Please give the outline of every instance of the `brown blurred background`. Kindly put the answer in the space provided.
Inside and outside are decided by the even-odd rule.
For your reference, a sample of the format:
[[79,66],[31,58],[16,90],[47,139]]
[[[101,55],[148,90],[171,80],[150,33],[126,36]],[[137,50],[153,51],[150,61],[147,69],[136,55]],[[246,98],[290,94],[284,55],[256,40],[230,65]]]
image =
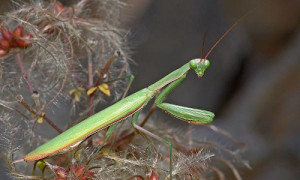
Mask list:
[[[300,49],[300,0],[272,0],[263,2],[258,0],[170,0],[129,0],[123,16],[124,28],[128,30],[128,37],[133,47],[133,59],[137,63],[131,67],[136,78],[130,92],[138,90],[156,81],[163,76],[184,64],[191,59],[200,56],[203,36],[206,31],[205,53],[227,29],[236,20],[249,10],[258,7],[255,11],[243,20],[217,47],[208,58],[211,62],[211,66],[202,79],[198,79],[192,72],[180,87],[168,97],[168,100],[176,104],[210,110],[216,113],[214,124],[229,132],[238,140],[246,143],[249,147],[242,157],[248,160],[253,170],[241,170],[243,179],[250,180],[295,180],[300,178]],[[186,123],[170,118],[165,114],[158,115],[170,120],[166,122],[175,127],[187,127]],[[9,2],[1,0],[0,12],[3,13],[8,10]],[[202,136],[201,132],[197,133],[197,126],[194,131],[196,135]],[[2,173],[6,172],[1,168]]]
[[[252,180],[297,180],[300,176],[300,65],[300,0],[275,0],[271,1],[249,0],[245,1],[239,0],[175,0],[169,1],[131,0],[129,4],[137,10],[127,12],[126,18],[130,21],[126,24],[132,31],[132,41],[136,44],[134,58],[137,65],[132,67],[136,78],[134,82],[132,92],[143,87],[147,84],[154,82],[164,75],[179,67],[190,59],[200,56],[203,36],[206,31],[205,53],[231,24],[251,9],[258,7],[236,27],[218,46],[208,58],[212,63],[204,78],[198,80],[192,72],[180,87],[169,96],[168,100],[174,103],[193,107],[197,107],[210,110],[216,113],[214,124],[230,132],[233,137],[247,144],[248,148],[243,158],[249,160],[252,170],[241,170],[243,179]],[[171,118],[168,122],[178,128],[187,124]],[[200,136],[201,132],[193,131]],[[168,115],[161,114],[165,119]]]

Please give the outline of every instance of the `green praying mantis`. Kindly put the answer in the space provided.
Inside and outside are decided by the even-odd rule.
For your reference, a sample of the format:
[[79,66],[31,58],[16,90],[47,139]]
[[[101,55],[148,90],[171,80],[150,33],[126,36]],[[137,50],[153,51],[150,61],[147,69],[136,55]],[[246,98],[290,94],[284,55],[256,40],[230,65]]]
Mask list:
[[[190,70],[194,70],[199,77],[203,77],[205,70],[211,65],[208,59],[193,59],[178,69],[172,72],[160,80],[153,84],[123,99],[90,117],[69,129],[60,134],[23,157],[23,161],[36,161],[61,152],[70,147],[75,146],[88,137],[98,131],[111,126],[115,129],[112,125],[132,115],[133,116],[132,123],[134,127],[140,131],[147,131],[137,124],[137,120],[141,110],[146,106],[149,101],[157,95],[154,103],[155,103],[157,107],[174,116],[189,123],[200,125],[211,123],[214,117],[214,113],[208,111],[180,106],[163,102],[166,98],[168,94],[181,84]],[[170,157],[172,153],[172,146],[170,142],[162,140],[169,145]],[[110,135],[112,130],[109,130],[106,136],[106,140]],[[170,158],[170,173],[172,172],[171,168],[172,162]]]
[[103,110],[89,117],[83,121],[72,127],[45,143],[26,155],[22,159],[14,161],[13,163],[24,161],[37,161],[66,151],[72,149],[78,145],[88,137],[105,128],[109,127],[104,141],[91,159],[100,151],[106,141],[110,136],[115,128],[117,123],[125,119],[130,116],[132,116],[132,124],[135,129],[153,137],[154,138],[163,142],[169,146],[170,163],[169,176],[172,180],[172,143],[148,131],[137,124],[138,117],[141,111],[151,99],[155,98],[155,105],[167,113],[179,119],[195,125],[202,125],[211,123],[215,115],[211,112],[203,110],[166,103],[164,101],[171,92],[184,81],[189,71],[194,71],[199,78],[203,76],[205,72],[210,65],[210,61],[206,59],[208,56],[217,45],[233,28],[243,17],[238,20],[221,36],[207,53],[204,58],[198,58],[190,60],[190,61],[153,84],[126,97]]

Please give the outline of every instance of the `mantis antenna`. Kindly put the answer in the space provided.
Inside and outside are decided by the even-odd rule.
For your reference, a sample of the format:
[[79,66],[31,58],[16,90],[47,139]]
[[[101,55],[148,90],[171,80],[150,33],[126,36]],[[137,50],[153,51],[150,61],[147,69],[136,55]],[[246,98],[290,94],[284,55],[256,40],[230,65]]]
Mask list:
[[257,8],[254,8],[250,10],[249,11],[234,22],[223,34],[214,44],[211,48],[207,53],[204,58],[204,59],[208,59],[207,58],[215,48],[224,38],[224,36],[225,38],[227,34],[232,31],[233,28],[246,17],[256,9]]
[[204,47],[206,36],[206,32],[205,30],[203,37],[201,50],[201,54],[200,59],[204,58],[203,57]]

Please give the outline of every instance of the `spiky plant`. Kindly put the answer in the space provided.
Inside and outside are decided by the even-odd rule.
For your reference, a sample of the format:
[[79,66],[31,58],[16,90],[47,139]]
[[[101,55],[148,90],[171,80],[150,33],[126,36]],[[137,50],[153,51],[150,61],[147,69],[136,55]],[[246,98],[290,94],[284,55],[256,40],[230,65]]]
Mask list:
[[[15,143],[10,147],[15,147],[16,144],[26,148],[21,149],[25,151],[45,141],[40,135],[39,128],[44,121],[59,133],[63,131],[55,124],[73,124],[93,114],[96,107],[106,100],[114,101],[119,99],[125,89],[127,80],[125,76],[129,74],[129,49],[125,38],[124,31],[120,29],[119,18],[121,8],[125,5],[122,1],[92,0],[82,0],[68,6],[63,6],[59,1],[32,1],[27,4],[14,1],[15,10],[0,16],[0,29],[2,35],[0,39],[0,86],[1,119],[2,139],[9,133],[9,143]],[[63,112],[70,115],[58,121],[57,113],[63,108]],[[27,137],[23,143],[17,142],[17,137]]]

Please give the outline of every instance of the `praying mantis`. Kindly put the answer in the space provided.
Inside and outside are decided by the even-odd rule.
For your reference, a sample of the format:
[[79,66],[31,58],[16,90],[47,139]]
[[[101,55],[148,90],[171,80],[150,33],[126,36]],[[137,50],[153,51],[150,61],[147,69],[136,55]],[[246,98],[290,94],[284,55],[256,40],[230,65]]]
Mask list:
[[167,103],[164,102],[167,96],[184,81],[189,71],[194,71],[199,78],[203,76],[205,72],[210,65],[210,62],[207,58],[212,51],[219,43],[233,28],[244,16],[238,20],[221,36],[207,53],[204,58],[200,58],[192,59],[181,67],[175,70],[153,84],[130,95],[101,111],[89,117],[83,121],[72,127],[45,143],[26,155],[21,159],[13,162],[30,161],[37,161],[66,151],[74,148],[87,138],[92,135],[101,130],[109,127],[104,141],[91,159],[93,159],[103,146],[112,133],[115,128],[117,123],[125,119],[130,116],[132,116],[132,124],[135,129],[153,137],[154,138],[163,142],[169,146],[170,165],[169,176],[172,180],[172,143],[148,131],[137,124],[138,117],[141,111],[148,103],[151,99],[155,98],[154,104],[167,113],[179,119],[195,125],[202,125],[211,123],[215,116],[213,112]]
[[[153,84],[123,99],[90,117],[60,134],[23,157],[23,161],[34,161],[42,159],[55,154],[59,153],[69,147],[75,146],[85,139],[98,131],[113,125],[118,122],[132,115],[133,116],[132,123],[134,127],[140,131],[147,131],[137,124],[137,120],[141,110],[146,106],[149,101],[157,95],[155,102],[156,106],[175,117],[193,124],[199,125],[211,123],[214,117],[214,113],[208,111],[197,109],[166,103],[163,102],[166,98],[168,94],[181,84],[190,70],[194,70],[199,77],[203,76],[205,71],[210,65],[209,60],[197,58],[199,59],[193,59],[178,69],[172,72],[160,80]],[[172,147],[171,142],[161,139],[169,146],[170,156],[172,153]],[[106,140],[110,135],[111,130],[107,130]],[[171,177],[171,171],[172,162],[170,157],[170,175]],[[161,138],[154,136],[153,137],[160,140]]]

